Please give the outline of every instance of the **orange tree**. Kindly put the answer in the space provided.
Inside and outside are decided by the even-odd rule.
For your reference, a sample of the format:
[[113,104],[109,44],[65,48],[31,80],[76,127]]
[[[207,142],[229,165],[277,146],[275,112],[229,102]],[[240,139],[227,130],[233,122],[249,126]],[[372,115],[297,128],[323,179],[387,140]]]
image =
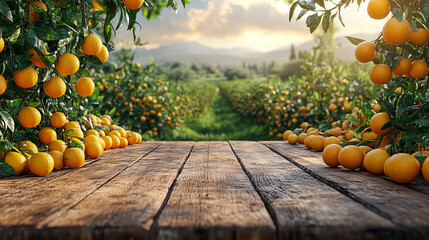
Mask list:
[[[108,57],[108,51],[114,49],[111,40],[115,32],[123,23],[124,18],[128,20],[127,28],[135,33],[136,17],[140,11],[145,18],[152,18],[159,14],[162,8],[167,7],[177,8],[177,3],[171,0],[148,0],[143,7],[143,1],[123,0],[108,0],[100,1],[78,0],[8,1],[0,0],[0,7],[0,60],[1,64],[0,73],[0,174],[10,174],[14,171],[2,160],[5,152],[13,151],[21,152],[19,142],[26,140],[36,144],[40,147],[47,147],[40,136],[40,130],[50,124],[49,120],[52,113],[57,112],[64,113],[68,120],[87,121],[84,117],[88,112],[81,104],[84,99],[93,93],[94,80],[87,70],[88,65],[94,63],[99,64],[106,61]],[[56,129],[57,135],[62,136],[69,134],[61,129]],[[113,20],[118,16],[118,22]],[[187,2],[182,0],[183,5]]]
[[[375,64],[369,75],[372,83],[385,86],[379,99],[383,111],[388,114],[389,119],[382,128],[387,129],[393,127],[394,131],[387,133],[392,142],[388,153],[403,152],[414,152],[420,150],[429,145],[429,95],[428,91],[429,29],[429,2],[421,0],[400,0],[396,1],[388,0],[370,0],[367,9],[369,17],[380,20],[385,18],[391,13],[393,17],[387,20],[379,36],[371,42],[366,42],[362,39],[347,37],[357,47],[355,52],[357,60],[361,62],[371,62]],[[302,10],[298,15],[298,19],[308,14],[306,23],[312,33],[320,25],[326,31],[337,16],[342,23],[341,11],[351,4],[361,5],[362,0],[325,1],[321,0],[301,1],[293,2],[290,9],[290,20],[299,5]],[[356,118],[350,119],[356,122]]]

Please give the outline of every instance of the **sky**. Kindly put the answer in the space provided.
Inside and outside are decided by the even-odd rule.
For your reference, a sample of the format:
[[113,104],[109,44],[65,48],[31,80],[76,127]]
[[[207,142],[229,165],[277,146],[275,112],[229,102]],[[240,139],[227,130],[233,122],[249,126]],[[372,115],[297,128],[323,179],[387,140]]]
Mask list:
[[[306,16],[296,22],[295,19],[300,9],[295,9],[295,17],[290,23],[288,19],[290,5],[281,0],[191,0],[185,9],[181,5],[177,13],[169,9],[165,9],[157,19],[148,21],[140,16],[139,22],[143,28],[137,31],[142,41],[150,43],[144,48],[153,48],[178,42],[195,42],[215,48],[250,48],[261,52],[265,52],[288,47],[292,44],[299,45],[313,38],[305,22]],[[336,24],[339,29],[337,37],[350,36],[359,37],[361,33],[374,34],[380,32],[386,20],[373,20],[367,14],[366,9],[368,1],[358,8],[357,5],[350,6],[341,13],[346,27],[342,27],[337,20]],[[118,35],[119,45],[129,43],[133,33],[120,31]]]

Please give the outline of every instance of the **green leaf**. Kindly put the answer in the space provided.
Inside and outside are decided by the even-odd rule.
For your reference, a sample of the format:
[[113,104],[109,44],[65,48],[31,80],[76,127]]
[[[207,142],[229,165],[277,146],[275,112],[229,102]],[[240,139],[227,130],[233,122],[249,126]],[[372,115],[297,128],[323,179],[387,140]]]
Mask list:
[[9,7],[5,2],[4,0],[0,0],[0,13],[5,17],[12,22],[13,22],[13,16],[11,11]]
[[429,135],[429,127],[417,127],[419,128],[414,128],[406,132],[402,135],[401,140],[406,141],[420,142],[422,138]]
[[8,128],[13,132],[14,132],[15,126],[13,118],[10,116],[8,112],[4,111],[0,111],[0,115]]
[[328,28],[329,30],[330,21],[331,11],[329,10],[330,11],[326,11],[323,16],[322,22],[322,26],[324,31],[327,32]]
[[411,122],[414,124],[420,125],[424,127],[429,127],[429,118],[422,117],[422,118],[417,119]]
[[365,41],[366,40],[361,39],[348,36],[346,36],[346,37],[352,44],[357,45],[360,43]]
[[304,16],[309,10],[304,9],[302,10],[301,11],[298,15],[296,20],[298,20]]
[[61,27],[54,29],[53,29],[49,27],[35,27],[35,32],[37,37],[42,40],[47,41],[52,41],[66,39],[70,37],[70,36],[66,28]]
[[323,8],[325,8],[324,0],[316,0],[316,3]]
[[16,173],[15,172],[14,168],[5,162],[1,161],[3,162],[0,162],[0,176],[7,176],[20,175]]
[[311,34],[313,32],[314,32],[320,23],[321,19],[321,16],[317,16],[319,15],[316,13],[315,14],[308,16],[306,22],[308,28],[309,26]]
[[299,4],[301,8],[308,10],[314,11],[316,9],[314,0],[299,0]]
[[64,136],[68,136],[74,131],[73,127],[72,129],[69,129],[65,131],[64,130],[64,134],[63,132]]
[[298,1],[297,1],[293,3],[290,8],[289,13],[289,22],[290,22],[293,16],[295,10],[299,3]]
[[403,9],[398,7],[395,7],[391,9],[391,11],[393,15],[397,20],[401,22],[403,18],[404,11]]

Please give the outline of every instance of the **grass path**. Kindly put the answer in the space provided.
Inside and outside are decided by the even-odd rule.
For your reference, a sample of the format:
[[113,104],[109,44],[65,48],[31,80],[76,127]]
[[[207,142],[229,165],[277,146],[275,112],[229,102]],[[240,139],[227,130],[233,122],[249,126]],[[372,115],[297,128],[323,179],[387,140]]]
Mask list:
[[213,98],[209,107],[197,117],[192,119],[188,119],[176,129],[171,131],[167,131],[163,137],[166,140],[193,140],[197,141],[224,140],[265,140],[270,139],[268,135],[268,130],[263,126],[253,122],[251,119],[246,119],[241,117],[232,110],[226,100],[220,95],[218,88]]

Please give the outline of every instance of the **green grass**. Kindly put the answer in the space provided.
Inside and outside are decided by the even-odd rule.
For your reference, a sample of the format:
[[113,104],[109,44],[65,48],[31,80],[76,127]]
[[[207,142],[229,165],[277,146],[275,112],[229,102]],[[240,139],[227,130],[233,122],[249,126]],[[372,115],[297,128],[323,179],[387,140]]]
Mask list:
[[254,122],[250,119],[245,119],[236,114],[230,107],[226,100],[220,95],[218,88],[209,107],[196,118],[187,119],[184,124],[179,125],[177,129],[166,131],[163,137],[164,140],[187,140],[200,141],[223,140],[266,140],[270,139],[267,128]]

